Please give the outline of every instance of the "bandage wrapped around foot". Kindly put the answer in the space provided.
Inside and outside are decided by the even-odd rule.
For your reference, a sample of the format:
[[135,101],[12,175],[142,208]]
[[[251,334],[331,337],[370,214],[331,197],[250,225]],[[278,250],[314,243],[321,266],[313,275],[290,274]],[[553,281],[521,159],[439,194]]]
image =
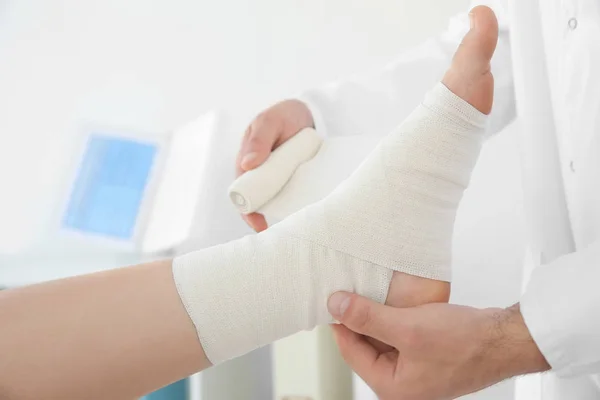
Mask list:
[[326,306],[328,297],[338,290],[352,291],[380,302],[385,302],[393,270],[426,278],[449,281],[451,277],[451,253],[453,225],[460,200],[467,186],[482,143],[486,117],[440,83],[429,92],[421,105],[393,132],[381,141],[361,165],[326,197],[304,208],[259,234],[176,258],[173,265],[174,278],[183,303],[197,329],[199,338],[208,357],[214,364],[238,356],[298,331],[331,322]]

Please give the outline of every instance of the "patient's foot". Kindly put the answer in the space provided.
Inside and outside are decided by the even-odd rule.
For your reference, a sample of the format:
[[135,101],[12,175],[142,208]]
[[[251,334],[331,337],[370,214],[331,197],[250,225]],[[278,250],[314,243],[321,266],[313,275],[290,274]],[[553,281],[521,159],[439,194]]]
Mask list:
[[[444,76],[442,81],[452,92],[460,97],[484,114],[489,114],[492,108],[494,83],[492,74],[490,70],[490,60],[494,52],[498,36],[498,27],[494,13],[488,8],[484,6],[477,6],[471,12],[471,29],[456,52],[451,66]],[[406,273],[394,271],[386,302],[387,304],[399,307],[405,307],[434,302],[447,302],[450,295],[450,283],[414,276]]]
[[303,329],[330,322],[331,316],[327,309],[327,298],[336,291],[350,291],[383,302],[399,307],[449,300],[452,238],[456,212],[480,151],[487,114],[491,110],[493,81],[489,69],[489,61],[494,49],[497,33],[496,19],[490,9],[480,7],[473,10],[475,28],[467,35],[443,81],[434,87],[411,115],[382,141],[353,174],[324,199],[299,211],[262,233],[179,257],[173,261],[173,276],[183,303],[198,331],[199,339],[207,356],[214,364],[239,355]]

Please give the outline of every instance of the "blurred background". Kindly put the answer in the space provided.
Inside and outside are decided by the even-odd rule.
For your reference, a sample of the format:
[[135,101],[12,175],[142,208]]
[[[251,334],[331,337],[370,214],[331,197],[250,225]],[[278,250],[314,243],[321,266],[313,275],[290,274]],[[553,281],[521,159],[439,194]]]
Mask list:
[[[378,70],[404,50],[444,30],[451,16],[467,10],[468,0],[327,0],[219,0],[103,0],[0,0],[0,286],[11,287],[130,264],[223,242],[251,233],[227,201],[226,188],[231,180],[215,182],[208,177],[218,173],[233,176],[234,158],[240,137],[254,115],[275,102],[342,77]],[[524,247],[518,156],[515,144],[516,123],[486,144],[456,225],[453,302],[478,306],[506,306],[518,300]],[[152,395],[147,399],[281,399],[285,394],[324,399],[317,374],[340,366],[315,363],[327,339],[316,333],[288,342],[288,350],[263,349]],[[513,383],[507,382],[467,398],[484,400],[512,398]],[[357,379],[347,398],[370,400],[375,398]],[[301,364],[289,351],[303,354],[310,360]],[[92,167],[112,159],[110,171]],[[349,385],[343,373],[331,385]],[[129,205],[124,211],[115,206],[114,201]],[[291,386],[307,393],[290,392]]]

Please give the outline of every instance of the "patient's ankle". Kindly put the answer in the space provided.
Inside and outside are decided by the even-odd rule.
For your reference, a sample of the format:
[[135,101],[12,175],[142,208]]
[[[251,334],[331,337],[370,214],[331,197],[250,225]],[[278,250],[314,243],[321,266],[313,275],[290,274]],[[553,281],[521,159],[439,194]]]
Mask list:
[[386,301],[386,304],[397,307],[410,307],[428,303],[441,302],[448,302],[450,295],[450,283],[415,276],[400,272],[395,271],[393,275]]

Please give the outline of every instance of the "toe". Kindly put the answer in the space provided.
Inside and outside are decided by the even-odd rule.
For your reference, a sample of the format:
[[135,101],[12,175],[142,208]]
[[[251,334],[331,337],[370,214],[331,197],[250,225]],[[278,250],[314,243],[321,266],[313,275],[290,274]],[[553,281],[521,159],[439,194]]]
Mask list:
[[444,76],[443,83],[452,91],[482,112],[488,115],[491,110],[493,99],[493,77],[490,70],[490,61],[495,50],[498,37],[498,24],[494,13],[489,7],[479,6],[472,9],[469,15],[471,22],[471,28],[456,51],[451,66]]
[[461,68],[472,73],[482,73],[489,69],[489,63],[495,50],[498,38],[498,25],[496,17],[494,13],[489,7],[483,6],[477,6],[470,11],[469,16],[471,23],[471,28],[464,38],[456,52],[453,61],[453,67]]

